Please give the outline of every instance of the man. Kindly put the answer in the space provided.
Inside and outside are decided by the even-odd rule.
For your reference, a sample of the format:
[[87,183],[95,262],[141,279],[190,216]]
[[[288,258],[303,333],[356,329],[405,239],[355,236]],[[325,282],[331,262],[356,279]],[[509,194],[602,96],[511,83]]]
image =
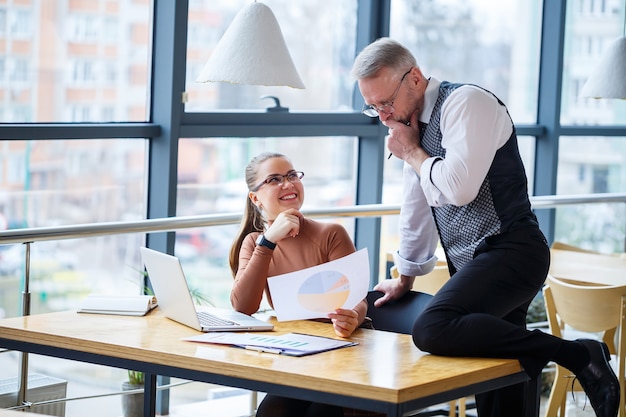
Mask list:
[[[399,43],[384,37],[369,45],[357,56],[352,70],[366,104],[362,113],[378,118],[389,128],[388,147],[392,154],[403,161],[404,193],[400,217],[400,248],[393,256],[401,278],[379,283],[374,289],[384,292],[376,306],[398,298],[411,289],[414,279],[431,271],[436,260],[433,252],[439,239],[445,252],[451,277],[415,322],[412,339],[419,349],[438,355],[509,358],[518,359],[530,378],[535,379],[547,363],[553,361],[571,370],[582,384],[597,416],[616,417],[619,404],[619,383],[608,362],[610,358],[605,344],[589,339],[566,341],[537,330],[526,330],[525,321],[528,306],[543,284],[549,267],[549,248],[531,208],[527,193],[527,180],[518,149],[514,125],[504,104],[491,93],[477,86],[450,83],[424,77],[411,52]],[[526,383],[475,396],[479,416],[513,416],[526,414],[525,390]]]

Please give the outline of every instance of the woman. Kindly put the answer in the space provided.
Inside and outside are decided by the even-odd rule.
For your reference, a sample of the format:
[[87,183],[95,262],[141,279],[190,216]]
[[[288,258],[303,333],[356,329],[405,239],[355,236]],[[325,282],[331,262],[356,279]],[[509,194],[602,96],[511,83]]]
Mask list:
[[[331,261],[355,252],[355,247],[345,229],[339,224],[317,222],[304,217],[300,211],[304,198],[304,188],[301,179],[305,174],[295,170],[288,157],[278,153],[263,153],[252,159],[246,168],[245,176],[249,191],[247,202],[240,229],[231,249],[229,261],[235,280],[231,294],[231,302],[235,310],[249,314],[258,311],[264,292],[271,306],[272,302],[267,282],[268,277],[296,271]],[[257,417],[318,416],[330,417],[343,416],[343,408],[270,395],[267,395],[258,407]],[[352,309],[338,309],[327,315],[339,337],[349,337],[364,320],[368,303],[364,300]]]

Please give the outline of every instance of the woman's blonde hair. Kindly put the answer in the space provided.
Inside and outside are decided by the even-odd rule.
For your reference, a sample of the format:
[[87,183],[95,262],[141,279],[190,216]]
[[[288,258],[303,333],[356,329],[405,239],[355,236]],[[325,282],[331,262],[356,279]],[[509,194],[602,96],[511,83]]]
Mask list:
[[[239,256],[243,240],[249,234],[253,232],[264,232],[265,221],[260,211],[248,196],[246,202],[238,233],[231,247],[229,257],[229,263],[233,277],[236,275],[239,265]],[[258,169],[261,164],[269,159],[278,158],[289,160],[285,155],[274,152],[265,152],[256,156],[250,161],[245,170],[245,180],[249,191],[253,191],[258,184]]]

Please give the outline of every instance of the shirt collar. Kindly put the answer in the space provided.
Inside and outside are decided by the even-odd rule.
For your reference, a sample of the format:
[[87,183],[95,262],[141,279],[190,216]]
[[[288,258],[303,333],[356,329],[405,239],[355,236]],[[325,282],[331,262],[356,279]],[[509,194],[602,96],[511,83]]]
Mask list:
[[424,107],[419,117],[419,121],[424,123],[428,123],[432,114],[435,104],[438,98],[441,81],[434,77],[429,77],[427,87],[424,93]]

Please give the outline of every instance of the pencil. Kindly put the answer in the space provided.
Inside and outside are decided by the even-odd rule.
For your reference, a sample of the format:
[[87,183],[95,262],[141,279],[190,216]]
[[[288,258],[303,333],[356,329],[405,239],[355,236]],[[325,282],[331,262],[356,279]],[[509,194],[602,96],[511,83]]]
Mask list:
[[[392,156],[394,154],[390,153],[389,154],[387,158],[388,161]],[[410,122],[407,122],[406,125],[409,126],[410,126]]]

